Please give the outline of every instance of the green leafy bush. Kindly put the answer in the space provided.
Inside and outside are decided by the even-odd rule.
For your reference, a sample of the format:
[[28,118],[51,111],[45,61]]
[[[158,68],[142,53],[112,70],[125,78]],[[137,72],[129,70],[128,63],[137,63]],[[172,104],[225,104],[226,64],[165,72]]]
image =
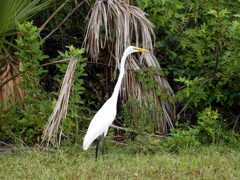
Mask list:
[[223,143],[232,146],[238,146],[238,142],[239,136],[231,130],[229,130],[226,120],[222,119],[220,115],[217,110],[212,110],[211,107],[204,109],[202,112],[198,113],[198,118],[197,125],[193,127],[199,131],[198,138],[201,143],[206,144],[212,143],[216,144]]
[[204,111],[198,114],[198,121],[196,127],[199,131],[199,138],[201,142],[206,143],[215,143],[219,141],[221,137],[222,138],[223,138],[227,129],[226,127],[226,123],[225,122],[220,120],[219,113],[218,114],[217,110],[211,110],[211,108],[206,108]]
[[197,136],[199,132],[199,130],[195,128],[187,127],[187,129],[180,129],[174,128],[176,129],[171,129],[170,137],[168,137],[168,139],[161,144],[159,145],[162,145],[171,151],[177,152],[181,149],[185,149],[199,146],[202,143],[198,140]]
[[[16,103],[9,104],[5,107],[4,103],[0,103],[0,139],[5,142],[24,143],[30,145],[41,142],[41,136],[48,119],[52,112],[58,96],[58,92],[47,93],[44,89],[41,83],[41,78],[45,76],[45,70],[40,66],[40,62],[47,57],[41,49],[44,41],[40,41],[35,32],[39,29],[31,22],[27,22],[27,23],[19,25],[19,37],[16,41],[18,45],[18,50],[15,54],[22,64],[21,82],[19,84],[20,87],[26,90],[26,95]],[[85,60],[82,55],[85,51],[82,49],[77,49],[72,46],[69,46],[69,51],[59,52],[60,56],[56,59],[69,58],[75,56],[79,58],[74,76],[74,83],[72,87],[71,92],[67,117],[63,125],[63,131],[71,140],[71,142],[78,139],[79,133],[79,129],[84,123],[86,118],[83,112],[88,109],[85,106],[85,102],[81,97],[85,90],[83,86],[84,85],[83,76],[87,76],[84,70],[86,65]],[[57,81],[60,89],[61,82],[67,67],[67,64],[60,64],[56,66],[59,68],[60,73],[55,76],[56,83]]]
[[[158,122],[154,120],[154,119],[151,112],[154,110],[159,112],[160,117],[162,114],[161,110],[157,109],[158,108],[154,105],[154,101],[150,97],[146,97],[146,98],[139,100],[133,100],[130,98],[127,102],[123,104],[123,110],[124,126],[133,131],[135,131],[139,133],[137,134],[153,133],[157,126]],[[149,106],[145,107],[144,104],[147,100],[147,102],[153,106]],[[138,112],[133,112],[133,108],[136,111]]]
[[238,147],[238,142],[239,136],[233,132],[228,130],[227,124],[226,121],[222,120],[217,110],[212,110],[210,106],[209,108],[204,109],[203,111],[198,113],[198,120],[196,125],[190,127],[188,124],[186,128],[180,128],[180,127],[173,129],[171,129],[170,137],[165,141],[160,144],[161,145],[166,148],[172,151],[178,152],[180,149],[184,149],[192,147],[196,147],[201,144],[223,144]]
[[17,42],[18,50],[15,54],[17,59],[21,62],[21,68],[24,72],[19,76],[21,76],[21,80],[18,85],[26,91],[26,95],[16,103],[10,103],[6,106],[4,103],[0,103],[0,139],[3,141],[7,141],[19,143],[25,143],[32,144],[37,143],[40,141],[43,128],[46,122],[47,118],[52,108],[51,105],[52,105],[51,100],[48,99],[48,95],[39,87],[40,83],[40,77],[44,72],[43,68],[39,67],[39,62],[48,57],[44,55],[41,49],[43,42],[39,40],[38,36],[36,35],[37,27],[33,26],[33,22],[26,22],[28,23],[18,25],[19,33],[19,38],[15,41]]
[[[239,1],[212,0],[208,1],[194,0],[158,0],[154,1],[150,0],[145,0],[138,3],[143,10],[149,14],[149,18],[156,26],[157,37],[156,38],[156,52],[163,70],[171,82],[172,86],[176,92],[179,103],[179,111],[183,110],[190,115],[183,117],[179,117],[184,121],[189,120],[192,122],[196,122],[198,112],[202,112],[206,107],[213,107],[219,110],[219,114],[232,114],[238,117],[240,105],[240,84],[238,83],[240,75],[240,50],[239,46],[240,42],[240,18],[238,10],[240,7]],[[226,119],[230,125],[233,119]],[[185,118],[189,116],[193,117],[191,119]]]
[[[127,131],[124,133],[124,137],[125,141],[129,144],[128,149],[129,151],[137,153],[146,153],[153,152],[155,151],[157,147],[155,143],[154,142],[154,133],[160,133],[154,130],[156,130],[157,129],[158,123],[153,117],[151,112],[154,110],[159,113],[159,116],[163,115],[162,114],[161,110],[160,110],[154,105],[154,101],[150,97],[146,97],[146,98],[139,100],[133,100],[130,98],[127,102],[123,104],[123,124]],[[151,104],[151,106],[144,107],[144,102],[145,104],[148,100],[148,104]]]

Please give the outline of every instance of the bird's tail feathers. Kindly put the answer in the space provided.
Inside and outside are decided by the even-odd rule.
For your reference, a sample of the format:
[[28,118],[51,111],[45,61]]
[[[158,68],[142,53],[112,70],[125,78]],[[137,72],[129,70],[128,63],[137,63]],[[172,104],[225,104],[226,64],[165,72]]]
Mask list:
[[88,141],[87,143],[85,139],[84,138],[83,146],[83,150],[87,150],[91,144],[93,142]]
[[89,148],[92,143],[96,138],[97,137],[90,135],[93,133],[87,133],[84,138],[83,145],[83,149],[86,150]]

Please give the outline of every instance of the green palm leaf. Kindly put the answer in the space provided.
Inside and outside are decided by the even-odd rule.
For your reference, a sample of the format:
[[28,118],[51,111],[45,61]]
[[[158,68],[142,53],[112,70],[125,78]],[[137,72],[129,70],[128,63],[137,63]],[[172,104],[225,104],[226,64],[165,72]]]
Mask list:
[[49,5],[52,0],[46,0],[48,1],[40,0],[10,0],[0,0],[0,49],[0,53],[1,53],[8,56],[8,57],[12,59],[11,54],[11,49],[14,48],[15,50],[16,46],[14,44],[13,39],[15,38],[9,38],[9,36],[14,36],[17,32],[16,28],[18,23],[21,23],[27,20],[37,13],[39,12]]
[[[16,59],[14,59],[13,55],[17,48],[16,44],[14,40],[16,38],[17,30],[16,28],[18,24],[23,22],[27,20],[37,13],[39,12],[49,5],[52,0],[0,0],[0,85],[7,80],[12,78],[18,72],[21,67],[21,63]],[[7,96],[11,97],[10,101],[15,103],[15,99],[23,98],[24,92],[17,84],[20,80],[17,76],[4,85],[0,90],[0,101],[7,103]]]
[[21,23],[27,20],[40,11],[47,6],[48,6],[51,1],[49,0],[46,1],[42,0],[13,0],[15,1],[9,0],[0,0],[0,36],[7,36],[11,35],[15,33],[14,30],[16,29],[17,23]]

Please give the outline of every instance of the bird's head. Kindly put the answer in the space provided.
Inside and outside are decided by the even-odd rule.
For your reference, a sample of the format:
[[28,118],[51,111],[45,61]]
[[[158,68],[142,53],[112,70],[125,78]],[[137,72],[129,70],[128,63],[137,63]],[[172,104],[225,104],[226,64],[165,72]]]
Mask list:
[[144,49],[137,47],[133,46],[129,46],[126,50],[127,51],[130,53],[139,52],[149,52],[149,50]]

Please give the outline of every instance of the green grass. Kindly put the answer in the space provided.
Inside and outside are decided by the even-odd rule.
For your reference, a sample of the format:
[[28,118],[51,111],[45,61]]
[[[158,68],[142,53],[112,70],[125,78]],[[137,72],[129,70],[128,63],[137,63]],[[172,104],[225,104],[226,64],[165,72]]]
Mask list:
[[145,179],[214,179],[240,179],[240,152],[226,147],[214,146],[209,147],[203,147],[196,149],[192,149],[181,151],[178,153],[161,152],[153,154],[132,154],[126,149],[112,149],[106,151],[106,155],[104,160],[100,159],[95,162],[94,153],[94,148],[84,152],[81,147],[63,148],[56,153],[43,153],[36,149],[31,150],[30,152],[22,151],[18,153],[11,154],[5,152],[0,154],[0,179]]

